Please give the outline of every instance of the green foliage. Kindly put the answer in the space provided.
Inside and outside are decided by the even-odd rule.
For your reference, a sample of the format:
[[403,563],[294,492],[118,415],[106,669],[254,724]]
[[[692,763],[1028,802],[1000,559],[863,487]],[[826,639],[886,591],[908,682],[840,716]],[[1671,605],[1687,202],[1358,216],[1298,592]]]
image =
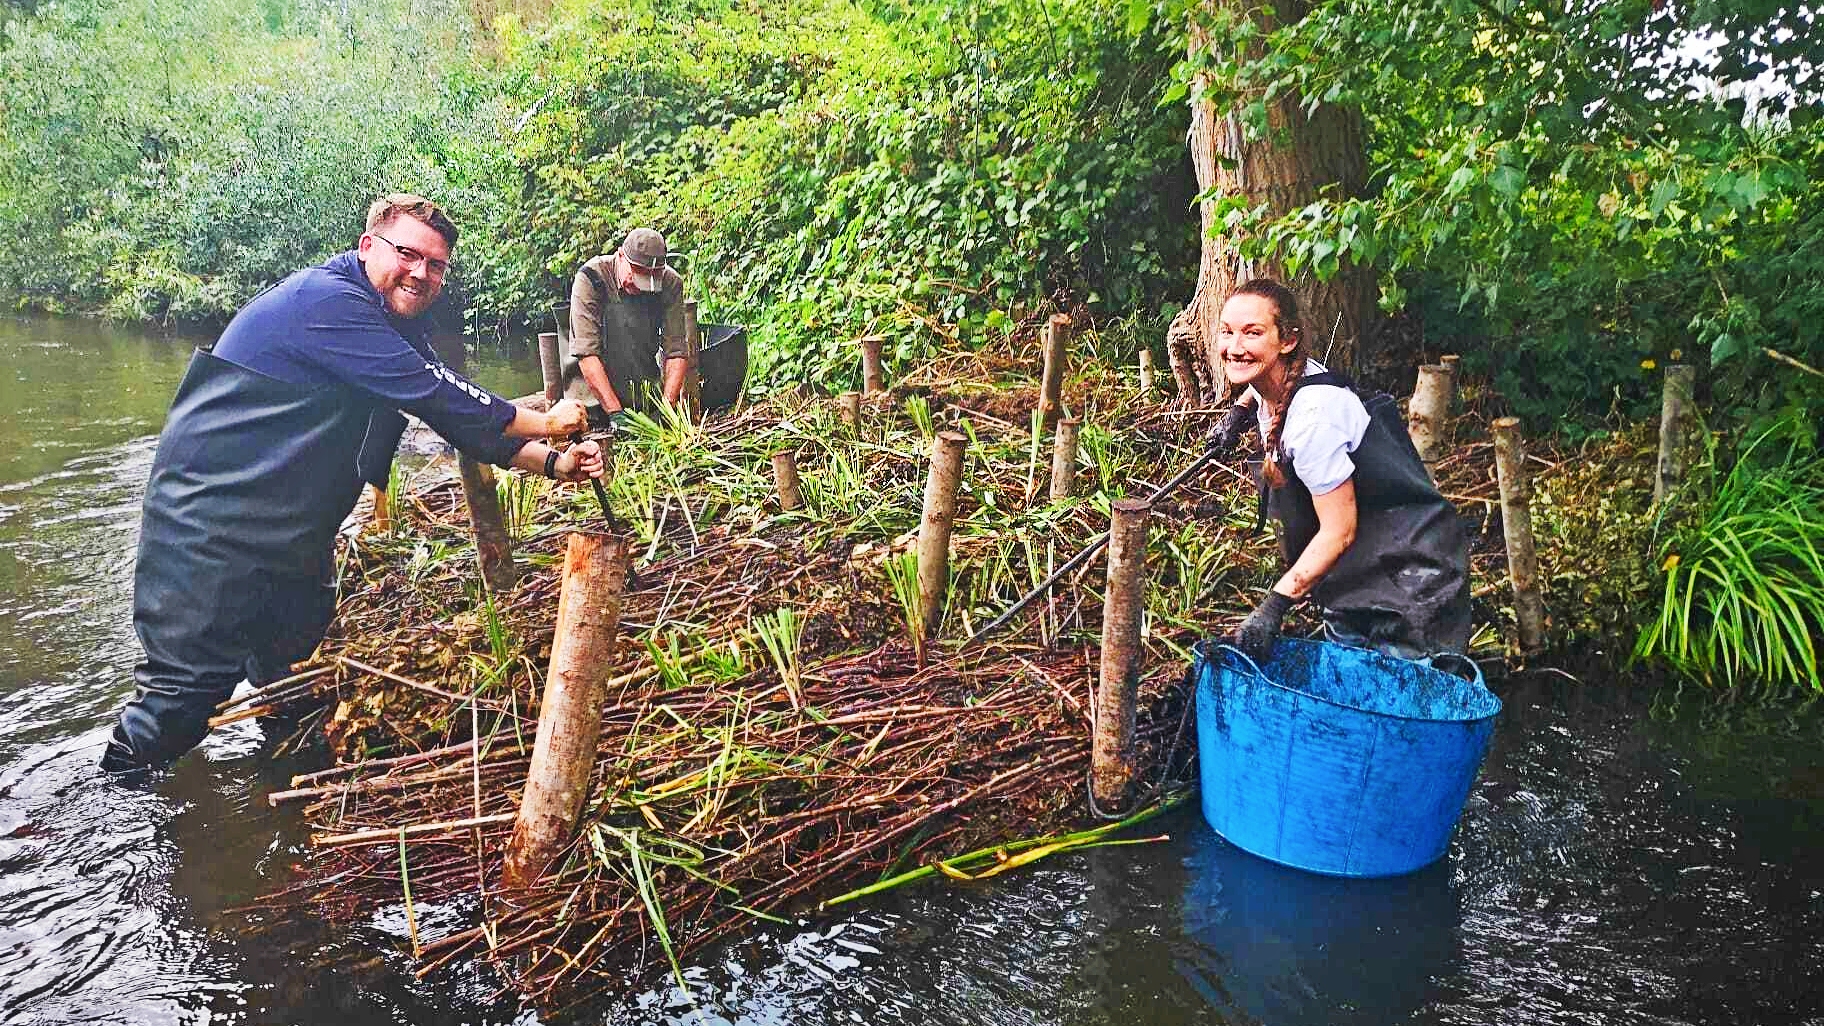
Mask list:
[[[1536,480],[1530,503],[1551,646],[1561,648],[1583,642],[1610,653],[1630,647],[1650,613],[1661,583],[1652,556],[1655,517],[1651,508],[1657,442],[1643,423],[1621,436],[1589,439],[1558,471]],[[1502,600],[1512,599],[1504,581]]]
[[1808,432],[1791,425],[1764,430],[1744,446],[1734,466],[1717,483],[1701,518],[1666,539],[1659,552],[1665,581],[1659,616],[1640,633],[1635,656],[1657,658],[1706,683],[1728,686],[1801,687],[1824,693],[1818,665],[1817,639],[1824,636],[1824,457],[1811,446]]
[[1265,38],[1224,3],[1208,26],[1218,45],[1179,66],[1181,81],[1201,73],[1218,108],[1234,106],[1255,135],[1266,134],[1267,101],[1277,96],[1356,107],[1365,115],[1371,180],[1363,197],[1330,196],[1277,220],[1232,199],[1221,207],[1227,228],[1254,255],[1274,252],[1325,277],[1346,261],[1373,263],[1382,273],[1382,305],[1394,310],[1418,299],[1431,344],[1462,351],[1467,369],[1486,374],[1519,414],[1586,429],[1614,410],[1647,415],[1657,397],[1651,367],[1669,360],[1707,360],[1752,417],[1820,405],[1820,379],[1791,373],[1760,351],[1766,345],[1816,366],[1824,355],[1824,194],[1820,91],[1813,70],[1824,57],[1824,36],[1811,30],[1809,10],[1781,4],[1665,4],[1644,0],[1569,5],[1520,0],[1329,0]]

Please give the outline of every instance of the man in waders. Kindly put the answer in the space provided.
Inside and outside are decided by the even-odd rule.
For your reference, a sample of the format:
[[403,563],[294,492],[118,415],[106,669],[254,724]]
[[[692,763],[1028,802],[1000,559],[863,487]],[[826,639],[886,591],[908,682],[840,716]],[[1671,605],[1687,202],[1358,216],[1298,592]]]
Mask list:
[[683,390],[688,363],[685,341],[683,278],[667,265],[668,251],[664,237],[653,228],[633,228],[617,251],[587,260],[573,280],[570,307],[570,347],[562,362],[565,396],[583,404],[595,428],[618,428],[630,410],[648,409],[654,391],[669,405],[677,402]]
[[559,452],[536,440],[581,430],[586,416],[577,404],[561,403],[548,414],[519,408],[444,367],[425,340],[426,313],[441,291],[458,230],[438,206],[422,197],[395,193],[372,204],[356,248],[289,277],[242,308],[211,349],[195,351],[162,432],[147,487],[135,575],[134,626],[145,655],[135,668],[136,692],[124,707],[102,760],[104,770],[124,772],[165,765],[196,745],[208,731],[207,719],[243,678],[258,686],[283,677],[321,641],[335,608],[334,538],[365,483],[383,485],[406,421],[400,410],[419,417],[465,453],[479,460],[577,482],[602,475],[602,460],[593,442]]

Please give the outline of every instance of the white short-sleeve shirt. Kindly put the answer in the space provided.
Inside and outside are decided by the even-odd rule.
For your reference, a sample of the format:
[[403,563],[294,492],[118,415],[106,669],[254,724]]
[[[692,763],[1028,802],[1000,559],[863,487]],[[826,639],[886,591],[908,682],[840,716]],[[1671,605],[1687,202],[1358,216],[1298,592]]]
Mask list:
[[[1361,444],[1370,420],[1362,401],[1349,389],[1332,385],[1308,385],[1297,389],[1286,414],[1287,423],[1280,444],[1301,482],[1315,497],[1337,489],[1354,474],[1354,465],[1348,456]],[[1255,403],[1262,439],[1270,434],[1270,411],[1251,386],[1247,391]],[[1307,359],[1306,376],[1324,373],[1327,369],[1316,359]]]

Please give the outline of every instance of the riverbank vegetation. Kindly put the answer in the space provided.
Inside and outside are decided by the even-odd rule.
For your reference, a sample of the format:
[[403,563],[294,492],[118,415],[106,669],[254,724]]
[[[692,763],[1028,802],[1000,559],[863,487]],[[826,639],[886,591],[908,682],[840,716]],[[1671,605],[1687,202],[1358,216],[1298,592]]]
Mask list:
[[[1520,415],[1533,433],[1604,446],[1618,426],[1650,418],[1658,400],[1659,369],[1672,361],[1706,366],[1699,396],[1716,437],[1712,474],[1681,498],[1696,521],[1785,499],[1765,489],[1730,493],[1739,447],[1776,423],[1817,425],[1824,404],[1824,124],[1810,6],[1611,0],[1575,8],[1521,1],[1285,2],[1277,14],[1231,0],[867,0],[752,4],[72,0],[10,3],[0,43],[0,290],[12,305],[145,321],[222,321],[260,287],[346,245],[369,196],[411,187],[448,202],[465,231],[450,293],[471,331],[543,323],[580,260],[611,245],[629,225],[661,225],[684,257],[706,319],[752,326],[753,393],[804,384],[849,388],[851,341],[877,334],[899,361],[1007,346],[1014,325],[1063,309],[1089,329],[1082,335],[1109,364],[1166,354],[1187,407],[1217,399],[1201,345],[1208,307],[1243,272],[1296,277],[1311,297],[1316,330],[1338,362],[1391,389],[1410,383],[1411,365],[1449,351],[1490,388],[1491,412]],[[1725,606],[1704,607],[1686,576],[1658,568],[1695,550],[1666,524],[1641,549],[1668,591],[1649,596],[1654,609],[1714,608],[1683,629],[1713,632]],[[1642,641],[1643,652],[1720,683],[1736,680],[1672,653],[1701,649]],[[1785,434],[1801,463],[1816,451],[1816,427]],[[1816,535],[1796,518],[1796,553]]]

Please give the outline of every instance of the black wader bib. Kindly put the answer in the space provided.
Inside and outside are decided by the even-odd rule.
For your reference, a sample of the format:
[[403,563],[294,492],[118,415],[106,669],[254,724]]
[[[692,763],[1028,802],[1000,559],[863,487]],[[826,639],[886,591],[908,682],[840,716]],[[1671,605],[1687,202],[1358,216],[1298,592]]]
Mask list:
[[207,719],[243,677],[257,685],[280,678],[319,643],[333,615],[335,598],[333,541],[339,526],[353,507],[364,480],[384,485],[405,418],[351,388],[297,386],[240,367],[198,349],[181,384],[159,443],[147,488],[135,575],[134,627],[146,655],[134,670],[138,690],[122,711],[103,764],[109,770],[165,763],[193,747],[208,732]]
[[[1354,541],[1312,591],[1336,639],[1412,659],[1441,651],[1466,653],[1471,628],[1468,586],[1468,535],[1461,521],[1431,481],[1414,448],[1395,399],[1383,393],[1365,393],[1340,374],[1327,372],[1303,378],[1298,385],[1334,385],[1350,389],[1362,400],[1370,419],[1360,445],[1350,454],[1358,515]],[[1282,555],[1291,566],[1317,533],[1319,524],[1311,495],[1289,462],[1282,467],[1287,484],[1266,490],[1266,510],[1277,523]]]

